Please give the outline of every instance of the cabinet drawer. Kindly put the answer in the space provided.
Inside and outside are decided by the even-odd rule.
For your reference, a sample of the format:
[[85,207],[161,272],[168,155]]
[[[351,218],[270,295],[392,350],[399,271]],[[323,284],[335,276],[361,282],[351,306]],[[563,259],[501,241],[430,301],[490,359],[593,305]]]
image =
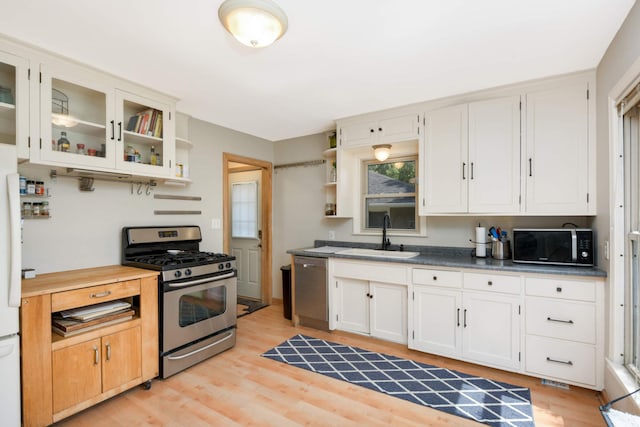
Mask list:
[[464,273],[464,288],[467,289],[490,291],[513,294],[520,294],[521,288],[521,280],[520,276],[493,275],[489,274],[468,273]]
[[414,268],[412,271],[412,282],[415,284],[430,285],[446,287],[460,288],[462,285],[462,272],[458,271],[452,271]]
[[549,377],[594,386],[596,381],[595,347],[591,345],[548,338],[528,335],[526,339],[526,372],[545,377]]
[[534,298],[526,298],[526,333],[593,344],[596,342],[596,317],[594,304]]
[[140,294],[140,279],[135,280],[113,283],[68,291],[55,293],[51,297],[51,311],[53,312],[95,304]]
[[525,286],[526,294],[529,295],[555,298],[570,299],[585,301],[595,301],[595,283],[592,281],[579,281],[555,279],[525,278]]

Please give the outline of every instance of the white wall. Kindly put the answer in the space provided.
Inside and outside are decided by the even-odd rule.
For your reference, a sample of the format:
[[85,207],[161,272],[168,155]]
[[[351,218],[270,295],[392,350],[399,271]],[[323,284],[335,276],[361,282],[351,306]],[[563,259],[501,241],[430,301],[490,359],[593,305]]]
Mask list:
[[[612,184],[610,180],[610,145],[614,142],[609,140],[609,106],[608,101],[612,88],[618,83],[629,68],[640,56],[640,5],[636,2],[602,59],[597,69],[597,98],[596,102],[597,114],[597,178],[598,206],[595,224],[599,232],[599,266],[609,272],[610,267],[608,261],[605,261],[603,247],[605,241],[611,240],[610,232]],[[605,372],[605,388],[608,396],[612,398],[623,394],[627,391],[614,371],[624,374],[624,368],[620,369],[612,366]],[[606,318],[608,322],[606,326],[608,341],[612,338],[615,333],[622,335],[622,325],[615,325],[616,331],[612,330],[609,321],[614,317],[615,304],[610,299],[612,289],[608,279],[606,288],[607,302]],[[632,408],[631,399],[627,399],[621,403],[621,409],[638,411],[638,408]]]
[[[95,192],[79,192],[76,179],[58,177],[54,183],[48,178],[49,168],[21,165],[19,169],[24,176],[43,178],[51,191],[50,206],[51,218],[47,220],[25,220],[23,232],[23,267],[35,268],[38,273],[42,273],[120,263],[121,227],[126,226],[149,225],[172,225],[195,224],[201,227],[203,235],[202,250],[222,252],[222,229],[214,230],[211,226],[213,218],[222,219],[222,152],[228,152],[271,162],[273,158],[273,146],[271,142],[195,119],[190,119],[189,136],[194,145],[190,155],[190,172],[193,183],[187,187],[159,186],[154,188],[151,195],[137,195],[137,185],[132,195],[130,184],[94,181]],[[152,193],[202,196],[202,201],[155,200]],[[155,209],[188,210],[201,210],[203,215],[181,215],[161,216],[152,214]]]

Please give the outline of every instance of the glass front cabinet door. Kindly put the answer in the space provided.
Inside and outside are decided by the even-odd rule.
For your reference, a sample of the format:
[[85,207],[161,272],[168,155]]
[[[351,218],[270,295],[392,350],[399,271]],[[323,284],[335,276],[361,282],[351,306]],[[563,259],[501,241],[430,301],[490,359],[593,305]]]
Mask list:
[[0,51],[0,143],[8,144],[17,146],[18,157],[26,160],[29,156],[28,130],[29,126],[29,93],[28,60]]
[[40,92],[41,106],[41,132],[40,163],[105,171],[123,172],[140,176],[159,177],[170,176],[174,153],[173,147],[174,139],[167,136],[173,135],[171,104],[159,102],[117,89],[117,82],[95,72],[53,64],[42,64]]

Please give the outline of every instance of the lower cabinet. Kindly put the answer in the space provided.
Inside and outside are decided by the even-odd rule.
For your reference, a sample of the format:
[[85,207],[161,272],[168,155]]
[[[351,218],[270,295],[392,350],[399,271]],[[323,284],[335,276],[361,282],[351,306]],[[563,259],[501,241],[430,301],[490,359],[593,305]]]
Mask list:
[[337,315],[337,327],[342,330],[365,334],[390,341],[407,344],[407,290],[406,286],[339,277],[336,281],[337,296],[339,303]]
[[53,375],[53,411],[56,413],[130,382],[141,383],[141,331],[139,326],[96,339],[87,341],[54,351],[52,355]]
[[431,286],[415,285],[413,289],[413,328],[412,337],[409,341],[409,348],[449,357],[460,358],[493,366],[518,370],[520,363],[520,340],[519,324],[520,298],[497,294],[444,289]]

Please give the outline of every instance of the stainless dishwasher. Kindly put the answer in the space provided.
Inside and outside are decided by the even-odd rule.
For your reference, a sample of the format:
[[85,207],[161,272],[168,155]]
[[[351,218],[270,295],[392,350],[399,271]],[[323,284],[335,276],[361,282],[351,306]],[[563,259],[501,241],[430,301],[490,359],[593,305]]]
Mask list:
[[295,310],[298,317],[300,325],[312,327],[318,329],[329,330],[328,316],[327,262],[326,258],[321,258],[298,256],[294,256],[295,280]]

